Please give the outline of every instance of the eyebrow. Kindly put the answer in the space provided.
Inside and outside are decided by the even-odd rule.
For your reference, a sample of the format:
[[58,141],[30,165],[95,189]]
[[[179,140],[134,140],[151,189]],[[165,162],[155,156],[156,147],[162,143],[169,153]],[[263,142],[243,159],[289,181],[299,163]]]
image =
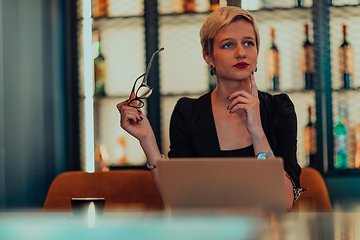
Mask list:
[[247,36],[243,38],[247,39],[254,40],[255,40],[255,38],[250,36]]
[[222,40],[218,42],[221,43],[225,41],[232,40],[234,38],[227,38],[226,39],[222,39]]
[[[254,40],[255,42],[255,38],[250,36],[246,36],[244,37],[242,38],[244,39],[248,39],[246,40],[250,39],[248,40]],[[218,43],[221,43],[225,41],[232,40],[234,39],[232,38],[227,38],[222,40]]]

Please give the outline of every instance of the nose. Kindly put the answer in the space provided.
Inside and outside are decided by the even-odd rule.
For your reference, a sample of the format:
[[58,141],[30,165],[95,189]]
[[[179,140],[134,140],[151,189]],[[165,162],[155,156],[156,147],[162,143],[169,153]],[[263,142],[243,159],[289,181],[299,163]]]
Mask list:
[[238,44],[235,50],[235,57],[236,59],[241,58],[239,59],[245,58],[245,52],[243,46],[240,44]]

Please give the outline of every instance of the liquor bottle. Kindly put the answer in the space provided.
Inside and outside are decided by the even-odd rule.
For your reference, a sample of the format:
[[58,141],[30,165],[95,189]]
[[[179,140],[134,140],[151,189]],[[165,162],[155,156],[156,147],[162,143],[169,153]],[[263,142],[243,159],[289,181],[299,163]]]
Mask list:
[[340,71],[342,75],[343,81],[343,88],[348,89],[350,88],[351,82],[351,75],[353,72],[353,51],[346,39],[347,33],[347,26],[345,23],[343,26],[343,42],[340,47],[339,53],[340,65]]
[[355,168],[360,168],[360,123],[358,124],[357,124],[354,130],[355,138]]
[[183,12],[188,13],[194,13],[195,11],[195,0],[183,0]]
[[301,69],[304,74],[305,82],[305,89],[309,90],[314,88],[313,87],[313,83],[314,65],[314,54],[313,45],[309,40],[309,26],[307,23],[305,26],[305,31],[306,39],[304,43],[302,48],[301,61]]
[[236,0],[227,0],[227,6],[233,6],[242,7],[242,1]]
[[98,31],[94,31],[93,34],[93,45],[92,45],[94,68],[94,96],[104,96],[106,95],[105,91],[106,75],[106,66],[105,59],[101,51],[101,48],[100,35]]
[[347,151],[347,129],[344,123],[346,123],[346,119],[343,116],[341,107],[339,107],[339,120],[337,124],[334,129],[335,133],[336,150],[335,155],[336,153],[336,160],[334,166],[335,169],[346,169],[347,167],[348,162]]
[[108,15],[108,1],[106,0],[92,0],[92,10],[93,16],[94,18],[103,17],[107,17]]
[[302,0],[295,0],[295,7],[300,7],[301,9],[302,5]]
[[295,7],[301,8],[306,7],[311,7],[313,4],[313,0],[295,0],[294,3]]
[[279,52],[275,44],[275,30],[274,28],[270,28],[271,46],[271,47],[267,52],[266,60],[267,62],[267,70],[268,76],[272,83],[272,91],[278,91],[279,89]]
[[308,123],[305,128],[304,133],[304,147],[305,151],[306,159],[309,164],[310,167],[312,167],[316,168],[316,150],[317,152],[316,145],[316,131],[315,126],[312,121],[311,118],[311,106],[309,106],[308,109]]
[[220,8],[220,0],[210,0],[210,11],[213,11],[219,8]]

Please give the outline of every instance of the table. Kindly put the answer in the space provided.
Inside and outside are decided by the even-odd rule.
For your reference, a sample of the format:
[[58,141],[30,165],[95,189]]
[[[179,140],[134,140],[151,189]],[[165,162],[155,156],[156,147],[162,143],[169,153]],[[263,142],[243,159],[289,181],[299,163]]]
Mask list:
[[121,212],[105,213],[101,216],[96,216],[94,228],[89,227],[87,218],[73,217],[71,213],[0,213],[0,239],[71,239],[154,239],[158,240],[167,239],[211,239],[266,240],[295,240],[302,239],[327,240],[360,239],[360,213],[289,213],[282,215],[269,215],[265,216],[234,214],[186,214],[168,215],[162,212]]

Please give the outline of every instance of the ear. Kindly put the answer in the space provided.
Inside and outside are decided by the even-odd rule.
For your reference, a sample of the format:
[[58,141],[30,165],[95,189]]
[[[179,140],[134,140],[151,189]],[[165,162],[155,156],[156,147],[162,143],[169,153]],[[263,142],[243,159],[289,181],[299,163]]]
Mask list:
[[213,59],[211,56],[212,55],[210,55],[205,52],[203,52],[203,58],[209,66],[211,65],[215,66]]

